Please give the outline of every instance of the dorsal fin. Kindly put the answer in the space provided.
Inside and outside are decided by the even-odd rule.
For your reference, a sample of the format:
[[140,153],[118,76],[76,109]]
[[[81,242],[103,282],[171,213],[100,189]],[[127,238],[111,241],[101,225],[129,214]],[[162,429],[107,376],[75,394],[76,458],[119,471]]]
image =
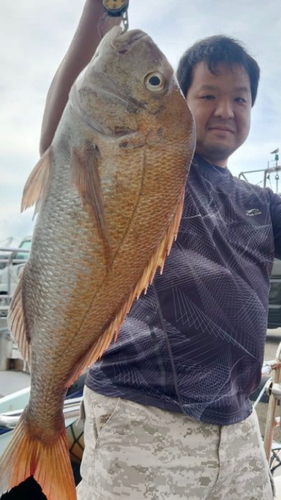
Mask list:
[[38,212],[41,199],[42,199],[48,187],[48,183],[49,175],[50,170],[52,161],[52,151],[50,146],[46,151],[40,159],[32,171],[27,180],[23,192],[21,208],[21,212],[32,206],[36,203],[35,210],[35,214]]
[[111,256],[111,248],[107,221],[103,203],[102,194],[101,182],[98,168],[98,164],[100,156],[98,148],[93,145],[85,142],[79,149],[75,148],[73,149],[71,157],[71,180],[76,187],[81,199],[82,204],[84,208],[94,214],[97,224],[99,234],[103,242],[107,265],[110,266]]

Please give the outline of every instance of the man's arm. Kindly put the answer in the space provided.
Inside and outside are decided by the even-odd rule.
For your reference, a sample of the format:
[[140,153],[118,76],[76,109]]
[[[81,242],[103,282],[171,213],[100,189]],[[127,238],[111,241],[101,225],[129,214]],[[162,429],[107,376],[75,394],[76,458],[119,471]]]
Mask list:
[[[42,123],[40,142],[40,154],[42,155],[50,145],[68,99],[70,89],[76,78],[82,70],[90,61],[100,41],[100,35],[98,29],[98,23],[104,12],[102,4],[102,0],[86,0],[86,1],[78,27],[68,50],[55,75],[48,92]],[[111,18],[107,17],[105,24],[102,28],[103,35],[115,25],[120,23],[121,17]]]

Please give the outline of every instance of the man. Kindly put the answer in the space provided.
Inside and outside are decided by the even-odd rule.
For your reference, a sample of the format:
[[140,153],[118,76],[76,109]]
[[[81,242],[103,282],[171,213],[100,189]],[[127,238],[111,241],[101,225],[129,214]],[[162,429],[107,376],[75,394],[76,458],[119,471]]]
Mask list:
[[[267,322],[267,308],[270,272],[274,255],[281,257],[281,200],[269,190],[259,188],[233,178],[227,167],[228,158],[246,140],[250,126],[251,108],[255,101],[259,77],[258,65],[237,42],[226,37],[211,37],[196,44],[184,54],[179,64],[178,79],[195,118],[197,139],[196,151],[187,184],[184,210],[178,237],[166,262],[163,275],[157,275],[147,294],[136,301],[120,332],[118,341],[112,344],[101,360],[90,369],[85,387],[85,449],[82,466],[82,481],[78,487],[78,499],[83,500],[147,499],[192,500],[271,500],[273,496],[271,480],[262,445],[256,416],[249,402],[249,395],[259,384]],[[67,55],[57,73],[48,96],[42,131],[41,153],[49,146],[75,76],[89,60],[98,42],[98,35],[93,30],[102,12],[101,0],[87,0],[78,30]]]

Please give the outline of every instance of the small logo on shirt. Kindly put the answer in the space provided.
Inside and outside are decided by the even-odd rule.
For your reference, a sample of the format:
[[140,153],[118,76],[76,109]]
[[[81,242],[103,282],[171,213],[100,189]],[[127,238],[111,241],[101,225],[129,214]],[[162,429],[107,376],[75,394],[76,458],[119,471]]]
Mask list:
[[258,209],[255,208],[253,209],[248,210],[245,212],[246,216],[250,216],[250,217],[258,215],[261,215],[261,211]]

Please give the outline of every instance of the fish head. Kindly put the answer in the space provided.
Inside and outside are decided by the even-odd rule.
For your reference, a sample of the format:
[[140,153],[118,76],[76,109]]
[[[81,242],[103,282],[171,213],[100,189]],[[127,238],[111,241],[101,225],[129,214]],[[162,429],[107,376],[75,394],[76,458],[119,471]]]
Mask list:
[[133,132],[145,135],[148,129],[150,136],[159,137],[163,132],[163,127],[174,126],[177,122],[177,134],[184,136],[187,141],[193,134],[193,119],[184,97],[181,92],[172,68],[167,59],[149,35],[140,30],[131,30],[123,33],[120,27],[114,27],[102,40],[87,68],[77,80],[72,91],[72,102],[79,110],[81,115],[90,126],[101,133],[117,137]]

